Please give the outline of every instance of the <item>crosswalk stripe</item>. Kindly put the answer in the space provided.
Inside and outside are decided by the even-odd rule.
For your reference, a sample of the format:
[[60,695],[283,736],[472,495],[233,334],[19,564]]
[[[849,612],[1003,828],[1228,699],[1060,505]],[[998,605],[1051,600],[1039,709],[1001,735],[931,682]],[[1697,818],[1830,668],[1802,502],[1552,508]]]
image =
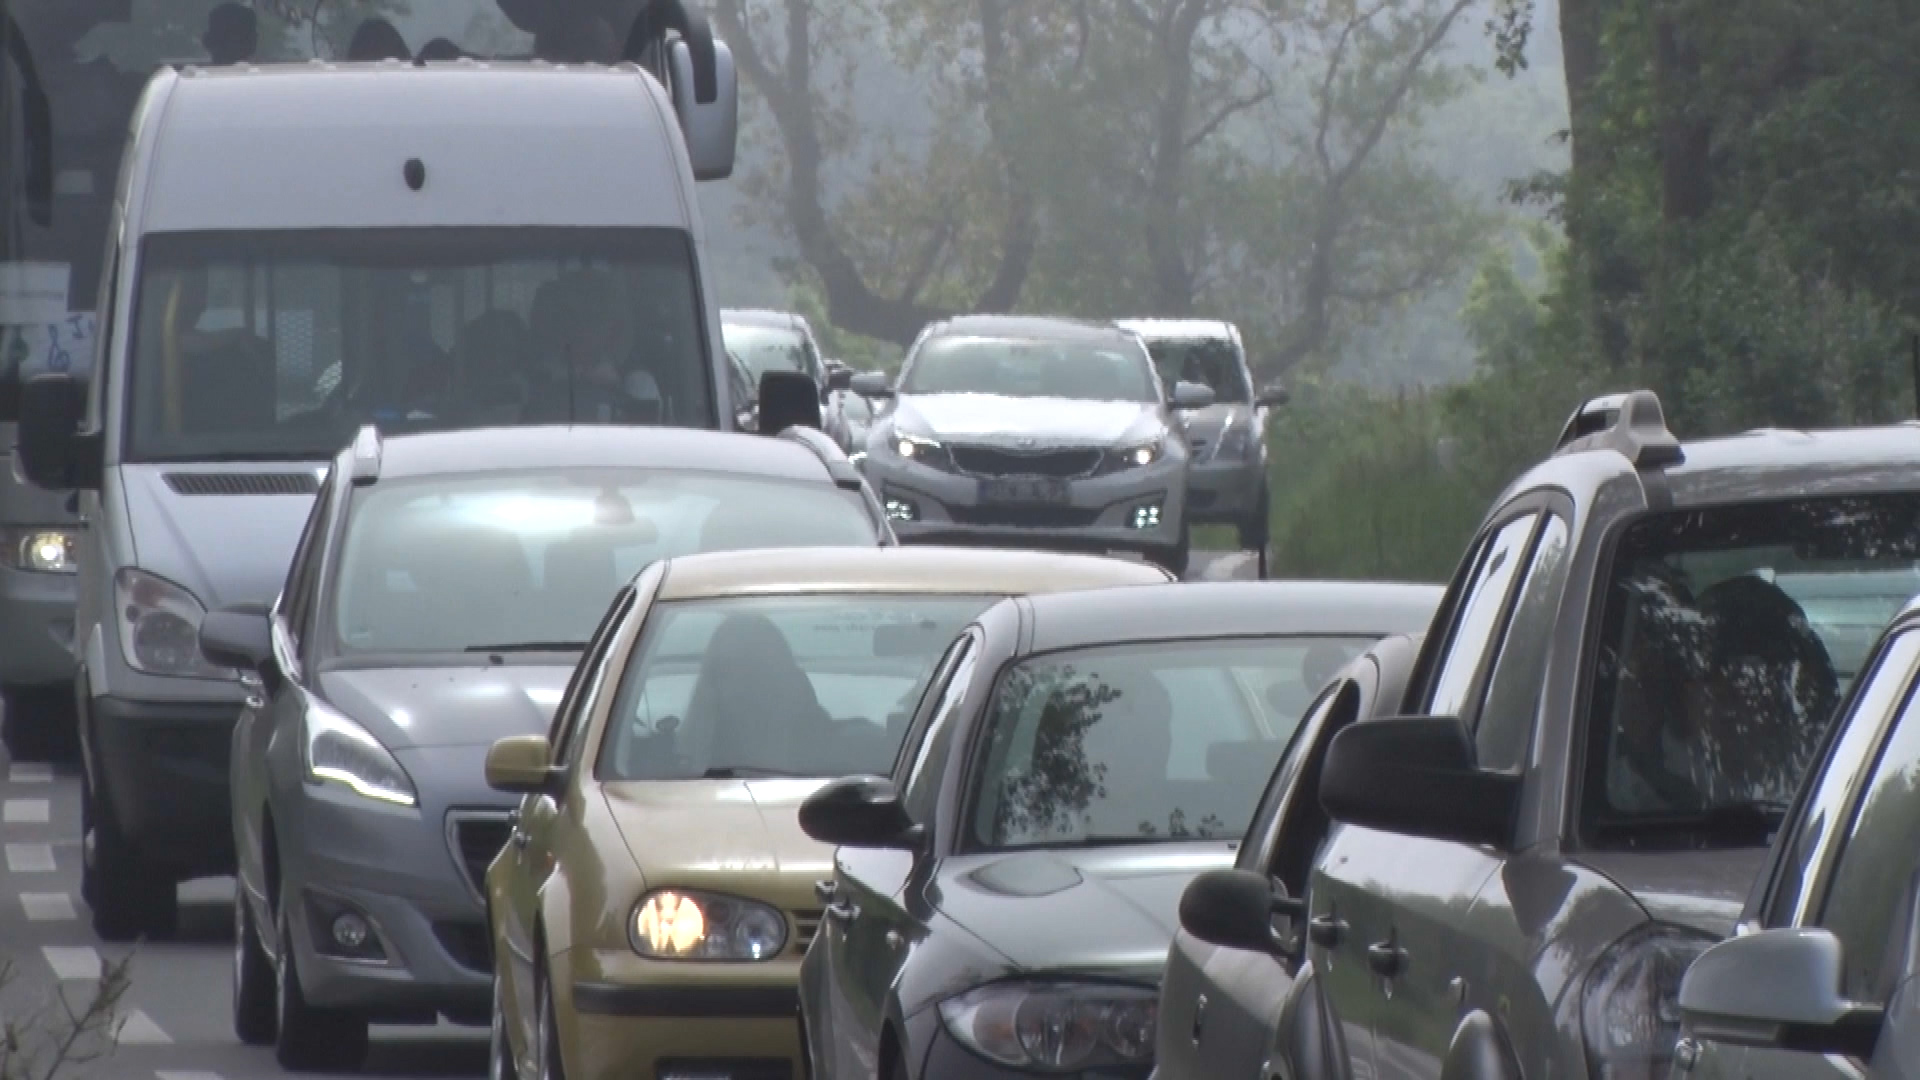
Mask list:
[[39,922],[72,920],[77,916],[70,896],[65,893],[21,893],[20,898],[27,920]]
[[48,844],[9,843],[5,847],[7,868],[10,873],[47,873],[55,871],[56,867],[52,847]]
[[41,763],[19,763],[10,765],[8,779],[12,783],[41,783],[52,782],[52,765]]
[[160,1070],[155,1073],[156,1080],[222,1080],[221,1074],[215,1072],[203,1071]]
[[101,957],[96,949],[90,946],[42,946],[42,952],[57,977],[63,981],[99,979],[102,973]]
[[50,799],[7,799],[0,813],[0,821],[7,823],[47,823],[50,819]]
[[145,1045],[168,1044],[173,1040],[148,1016],[140,1009],[133,1009],[126,1012],[116,1038],[117,1043],[124,1045],[147,1044]]

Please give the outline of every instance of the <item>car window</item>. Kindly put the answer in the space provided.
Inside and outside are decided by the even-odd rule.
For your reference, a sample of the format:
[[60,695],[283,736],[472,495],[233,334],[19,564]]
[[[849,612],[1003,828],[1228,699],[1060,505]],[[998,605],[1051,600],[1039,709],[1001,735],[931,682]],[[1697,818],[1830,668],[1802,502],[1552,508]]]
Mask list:
[[592,703],[597,697],[597,685],[603,676],[605,661],[622,622],[635,605],[636,593],[632,588],[623,588],[602,615],[601,621],[580,661],[576,664],[550,723],[549,740],[552,761],[570,762],[572,745],[582,718],[590,712]]
[[1853,1000],[1886,1002],[1904,965],[1906,919],[1913,908],[1915,877],[1920,874],[1920,800],[1920,697],[1910,696],[1885,744],[1860,801],[1860,808],[1839,851],[1819,924],[1834,933],[1844,946],[1843,992]]
[[1492,639],[1510,588],[1519,569],[1525,547],[1539,515],[1531,511],[1500,526],[1486,546],[1474,576],[1467,586],[1446,646],[1437,666],[1423,711],[1436,716],[1459,715]]
[[[1602,612],[1593,659],[1592,695],[1586,709],[1579,831],[1583,843],[1611,849],[1763,847],[1780,824],[1851,680],[1845,656],[1853,617],[1812,618],[1798,597],[1847,595],[1850,611],[1880,588],[1891,602],[1905,602],[1911,573],[1920,568],[1920,495],[1902,494],[1791,499],[1667,511],[1641,516],[1622,532],[1602,577]],[[1795,592],[1780,583],[1791,575]]]
[[929,340],[916,349],[902,373],[899,389],[902,394],[985,394],[1012,397],[1121,401],[1155,403],[1160,400],[1151,358],[1133,341],[1101,339],[1097,341],[1029,340],[955,335]]
[[853,593],[817,595],[754,596],[657,602],[634,656],[620,675],[620,690],[594,775],[604,781],[671,781],[740,776],[830,776],[883,773],[894,760],[918,700],[944,646],[998,596]]
[[1475,735],[1478,765],[1483,768],[1504,771],[1520,770],[1529,749],[1561,597],[1568,570],[1568,528],[1563,518],[1551,516],[1541,531],[1490,678],[1484,702],[1477,712]]
[[960,710],[973,679],[980,650],[979,638],[968,634],[959,645],[960,651],[949,678],[933,711],[927,733],[914,750],[912,761],[901,788],[902,803],[912,821],[922,825],[931,823],[937,811],[938,796],[945,765],[959,729],[963,726]]
[[333,495],[332,473],[329,469],[311,508],[305,530],[290,565],[290,575],[286,585],[283,613],[286,629],[292,635],[296,654],[306,637],[325,540],[325,531],[332,507]]
[[[1271,872],[1272,844],[1278,823],[1275,819],[1281,808],[1279,804],[1286,792],[1287,770],[1277,766],[1271,773],[1249,825],[1248,832],[1235,856],[1238,869]],[[1329,683],[1305,713],[1299,730],[1311,730],[1315,724],[1324,722],[1325,716],[1335,707],[1342,685]]]
[[1207,386],[1213,390],[1215,403],[1245,404],[1252,401],[1251,388],[1242,358],[1229,340],[1216,338],[1190,340],[1162,340],[1149,342],[1149,350],[1166,393],[1170,398],[1177,382],[1183,381]]

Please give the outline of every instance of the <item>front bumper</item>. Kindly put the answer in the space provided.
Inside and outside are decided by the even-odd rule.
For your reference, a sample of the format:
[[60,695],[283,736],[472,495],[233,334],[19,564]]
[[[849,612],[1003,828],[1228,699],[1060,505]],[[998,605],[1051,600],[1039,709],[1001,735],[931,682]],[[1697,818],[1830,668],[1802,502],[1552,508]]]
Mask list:
[[[578,948],[571,951],[572,979],[557,1002],[564,1061],[569,1076],[592,1080],[672,1080],[676,1077],[727,1077],[731,1080],[802,1080],[806,1075],[799,1040],[798,958],[787,958],[764,965],[727,965],[708,968],[709,978],[684,965],[664,965],[628,955]],[[661,978],[663,967],[672,969],[671,977]]]
[[87,700],[86,747],[90,774],[112,820],[152,872],[170,875],[176,882],[234,872],[229,785],[230,743],[239,705],[220,703],[151,703],[106,696]]
[[1193,464],[1189,471],[1188,513],[1193,522],[1201,524],[1237,524],[1258,513],[1267,480],[1266,468],[1257,459],[1250,461],[1213,461]]
[[[1099,552],[1113,550],[1143,552],[1175,549],[1183,540],[1186,526],[1187,472],[1185,458],[1174,458],[1123,472],[1067,479],[1067,501],[1055,504],[997,506],[981,501],[982,478],[897,459],[882,460],[870,455],[863,462],[864,471],[889,512],[894,533],[904,542],[973,543]],[[911,518],[893,514],[898,503],[911,508]]]
[[27,686],[70,683],[77,666],[73,642],[77,587],[76,575],[0,569],[0,684]]

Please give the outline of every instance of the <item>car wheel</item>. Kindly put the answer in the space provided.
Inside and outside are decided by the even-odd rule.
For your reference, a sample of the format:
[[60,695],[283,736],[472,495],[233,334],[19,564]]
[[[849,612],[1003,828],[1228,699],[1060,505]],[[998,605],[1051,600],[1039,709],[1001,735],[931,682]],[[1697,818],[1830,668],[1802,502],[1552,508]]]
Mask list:
[[506,1024],[500,990],[500,976],[496,972],[493,981],[491,1025],[489,1039],[489,1080],[518,1080],[519,1075],[518,1068],[506,1030]]
[[235,898],[232,1000],[233,1023],[236,1036],[246,1045],[268,1045],[274,1042],[277,1009],[274,966],[261,944],[248,901],[242,889]]
[[1270,539],[1271,510],[1269,497],[1263,493],[1256,507],[1237,526],[1239,544],[1244,551],[1264,552]]
[[539,1056],[538,1080],[566,1080],[555,1009],[547,973],[542,969],[536,977],[539,1012],[538,1030]]
[[177,887],[171,876],[146,865],[131,843],[121,834],[108,809],[99,802],[98,795],[83,775],[83,853],[82,894],[90,909],[93,930],[102,940],[114,943],[132,942],[144,933],[153,940],[171,938],[176,931],[178,918]]
[[277,918],[275,1057],[281,1067],[291,1072],[350,1071],[360,1068],[368,1048],[368,1026],[364,1018],[342,1010],[316,1008],[306,1002],[299,980],[290,921],[285,911],[288,895],[283,889],[282,910]]

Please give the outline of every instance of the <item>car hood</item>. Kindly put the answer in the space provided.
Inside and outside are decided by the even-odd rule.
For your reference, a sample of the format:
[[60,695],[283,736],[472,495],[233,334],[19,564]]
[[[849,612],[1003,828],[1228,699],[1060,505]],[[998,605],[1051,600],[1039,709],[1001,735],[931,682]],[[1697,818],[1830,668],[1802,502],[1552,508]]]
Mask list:
[[1148,438],[1164,428],[1156,403],[1050,398],[1009,397],[983,394],[939,394],[900,396],[893,418],[897,431],[941,438],[959,438],[974,442],[1005,444],[1028,438],[1072,444],[1111,444]]
[[514,664],[461,667],[373,668],[323,671],[318,679],[323,699],[364,727],[390,749],[448,746],[489,746],[499,738],[545,733],[573,666]]
[[1073,972],[1157,979],[1177,927],[1178,901],[1189,881],[1203,871],[1233,865],[1233,849],[1226,843],[1184,843],[1069,850],[1048,850],[952,858],[941,869],[935,904],[943,914],[1008,958],[1020,970]]
[[211,611],[236,604],[274,601],[285,581],[291,558],[312,506],[314,495],[256,494],[181,495],[165,482],[167,473],[238,475],[322,473],[325,462],[264,465],[126,465],[120,471],[132,531],[136,566],[187,589]]
[[678,871],[806,875],[808,882],[831,874],[833,849],[808,837],[798,825],[798,805],[828,781],[819,778],[742,779],[605,783],[602,788],[610,812],[633,859],[643,872],[668,868]]
[[1581,857],[1581,862],[1604,875],[1633,896],[1655,920],[1693,928],[1717,937],[1729,936],[1739,918],[1753,881],[1764,866],[1767,851],[1759,848],[1651,853],[1591,853]]

